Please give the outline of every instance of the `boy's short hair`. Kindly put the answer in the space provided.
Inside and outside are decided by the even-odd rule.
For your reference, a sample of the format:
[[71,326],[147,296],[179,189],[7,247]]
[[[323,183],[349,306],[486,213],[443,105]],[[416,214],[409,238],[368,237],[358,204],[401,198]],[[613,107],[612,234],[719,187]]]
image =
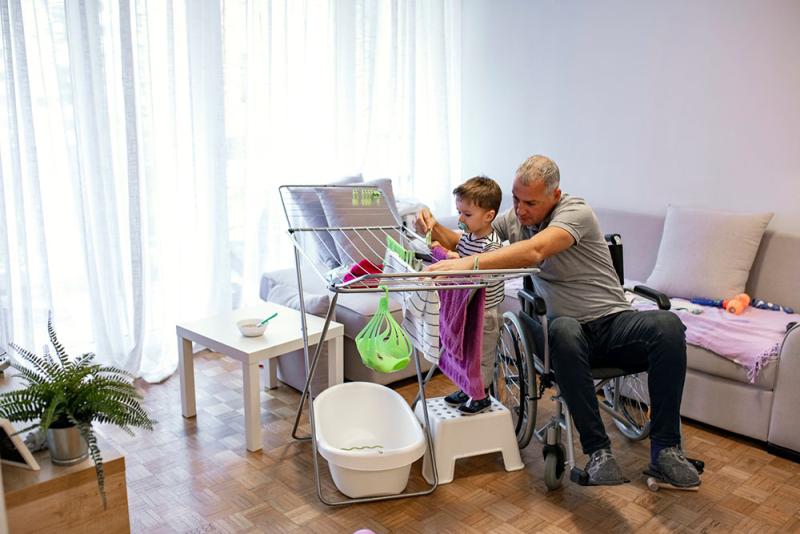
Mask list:
[[496,216],[499,212],[502,199],[502,192],[500,186],[493,180],[485,176],[477,176],[467,180],[453,190],[453,195],[463,200],[469,201],[481,208],[488,210],[494,210]]

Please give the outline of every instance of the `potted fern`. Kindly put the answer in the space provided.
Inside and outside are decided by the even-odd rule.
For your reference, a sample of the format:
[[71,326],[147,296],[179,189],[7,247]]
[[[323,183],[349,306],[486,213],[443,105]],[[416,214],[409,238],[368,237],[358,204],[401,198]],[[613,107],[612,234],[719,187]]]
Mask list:
[[103,463],[92,422],[115,424],[133,436],[131,426],[153,430],[154,421],[149,417],[140,404],[141,396],[133,385],[133,378],[126,370],[94,363],[94,353],[87,353],[75,359],[70,358],[58,340],[53,326],[51,313],[48,319],[48,335],[57,356],[51,354],[48,347],[44,347],[44,355],[40,356],[13,343],[9,346],[20,356],[22,361],[13,360],[11,365],[25,384],[23,388],[0,394],[0,416],[14,422],[34,422],[18,432],[39,428],[40,434],[45,434],[53,463],[62,464],[76,463],[91,455],[95,465],[100,495],[105,509],[106,503]]

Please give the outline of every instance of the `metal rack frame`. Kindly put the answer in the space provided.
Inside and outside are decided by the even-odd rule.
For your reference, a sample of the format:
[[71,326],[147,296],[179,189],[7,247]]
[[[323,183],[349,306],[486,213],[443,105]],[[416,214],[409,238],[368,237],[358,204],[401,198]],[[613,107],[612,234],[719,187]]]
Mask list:
[[[429,489],[393,495],[335,500],[327,499],[322,492],[320,476],[313,404],[313,399],[309,392],[321,352],[323,343],[317,343],[313,358],[309,358],[309,347],[301,263],[301,255],[326,284],[331,296],[320,339],[324,339],[333,316],[339,294],[429,291],[484,288],[493,283],[536,273],[539,269],[500,269],[472,271],[386,273],[366,274],[344,281],[344,268],[355,264],[363,258],[378,265],[384,255],[386,236],[390,237],[412,250],[427,251],[426,239],[400,224],[366,224],[362,226],[313,226],[314,221],[326,220],[322,204],[314,204],[319,190],[338,198],[338,208],[351,209],[364,221],[387,221],[386,195],[377,187],[355,184],[350,185],[286,185],[278,187],[288,226],[288,233],[293,245],[303,337],[303,349],[307,375],[292,430],[292,438],[299,440],[311,440],[316,490],[319,498],[324,504],[331,506],[396,499],[431,494],[438,486],[438,472],[433,464],[434,481]],[[426,443],[432,456],[434,452],[424,388],[432,372],[423,380],[418,350],[413,349],[419,391],[414,401],[422,400]],[[310,436],[299,436],[297,432],[305,400],[309,403]],[[327,254],[328,258],[339,258],[331,270],[322,267],[321,254]],[[344,207],[349,199],[353,206]]]

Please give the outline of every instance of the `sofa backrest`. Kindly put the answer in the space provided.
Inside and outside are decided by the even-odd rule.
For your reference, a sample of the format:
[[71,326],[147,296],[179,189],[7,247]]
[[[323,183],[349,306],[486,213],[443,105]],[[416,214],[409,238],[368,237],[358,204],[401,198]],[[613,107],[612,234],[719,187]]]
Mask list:
[[[796,311],[800,309],[800,236],[774,232],[767,230],[760,245],[745,289],[751,296],[793,307]],[[623,244],[625,277],[633,280],[646,281],[655,264],[664,223],[664,216],[601,208],[594,208],[603,233],[621,233]]]

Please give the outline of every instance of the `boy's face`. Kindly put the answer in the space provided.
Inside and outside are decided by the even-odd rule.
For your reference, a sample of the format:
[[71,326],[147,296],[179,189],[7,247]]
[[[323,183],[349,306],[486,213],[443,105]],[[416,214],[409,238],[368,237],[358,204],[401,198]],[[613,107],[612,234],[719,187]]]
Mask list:
[[467,226],[467,231],[472,233],[487,229],[490,225],[495,216],[495,211],[482,208],[468,200],[463,200],[457,196],[455,200],[457,210],[459,214],[459,222]]

